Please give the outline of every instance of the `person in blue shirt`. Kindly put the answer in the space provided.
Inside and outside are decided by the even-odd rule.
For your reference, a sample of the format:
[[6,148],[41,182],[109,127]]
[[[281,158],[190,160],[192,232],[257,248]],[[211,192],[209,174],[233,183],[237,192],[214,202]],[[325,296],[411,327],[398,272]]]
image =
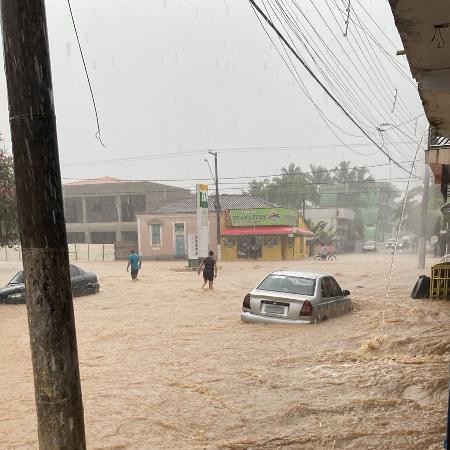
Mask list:
[[131,267],[131,276],[132,280],[137,280],[137,278],[138,272],[141,267],[142,263],[140,256],[137,254],[135,250],[131,250],[131,251],[128,257],[127,272],[129,271],[130,265]]

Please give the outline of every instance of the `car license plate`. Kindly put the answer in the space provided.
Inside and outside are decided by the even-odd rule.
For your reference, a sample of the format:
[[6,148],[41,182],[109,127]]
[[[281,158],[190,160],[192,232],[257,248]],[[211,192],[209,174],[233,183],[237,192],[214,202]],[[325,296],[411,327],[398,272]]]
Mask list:
[[270,314],[274,314],[283,315],[284,313],[284,306],[278,305],[266,304],[265,307],[265,312]]

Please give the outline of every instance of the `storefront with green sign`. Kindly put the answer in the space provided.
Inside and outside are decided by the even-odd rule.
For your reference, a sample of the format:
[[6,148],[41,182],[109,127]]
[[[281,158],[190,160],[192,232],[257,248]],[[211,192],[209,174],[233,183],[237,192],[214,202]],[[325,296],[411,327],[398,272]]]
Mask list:
[[299,212],[293,209],[273,207],[273,208],[241,209],[227,210],[222,212],[222,255],[224,260],[294,260],[303,258],[306,254],[306,237],[312,235]]

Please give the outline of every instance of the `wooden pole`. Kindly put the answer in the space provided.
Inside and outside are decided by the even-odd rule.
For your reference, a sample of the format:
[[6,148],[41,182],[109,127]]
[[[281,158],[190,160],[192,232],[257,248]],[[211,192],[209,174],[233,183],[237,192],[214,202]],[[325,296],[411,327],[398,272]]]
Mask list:
[[1,0],[1,12],[5,67],[7,82],[11,133],[14,162],[18,212],[26,286],[28,318],[35,389],[39,445],[40,450],[82,450],[86,449],[83,411],[67,244],[64,215],[49,50],[44,0]]

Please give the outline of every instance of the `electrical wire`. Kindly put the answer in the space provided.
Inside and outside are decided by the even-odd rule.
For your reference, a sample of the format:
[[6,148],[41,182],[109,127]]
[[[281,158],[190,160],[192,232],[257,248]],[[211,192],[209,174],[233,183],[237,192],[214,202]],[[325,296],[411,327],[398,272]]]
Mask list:
[[402,207],[397,229],[394,247],[391,258],[389,273],[384,299],[383,306],[382,318],[379,327],[379,332],[378,339],[381,339],[384,327],[385,321],[387,298],[390,293],[390,288],[392,280],[394,267],[394,263],[397,251],[398,242],[403,221],[412,176],[415,166],[417,155],[422,145],[422,143],[425,133],[423,133],[420,141],[416,148],[414,160],[409,173],[409,177],[403,198]]
[[67,0],[68,5],[71,18],[79,49],[86,77],[89,88],[95,114],[97,126],[96,138],[105,149],[106,147],[102,140],[101,133],[100,122],[94,94],[87,67],[85,60],[84,55],[78,33],[77,28],[72,9],[70,0]]
[[[121,181],[132,182],[142,182],[140,181],[157,183],[164,182],[202,181],[205,180],[204,176],[199,178],[181,178],[159,179],[121,179]],[[297,174],[274,173],[274,174],[253,175],[226,177],[220,177],[221,180],[252,179],[261,178],[281,177],[282,176],[297,176]],[[389,166],[391,163],[380,163],[376,164],[353,166],[346,167],[348,171],[356,170],[376,168]],[[330,169],[326,168],[318,170],[314,170],[301,172],[302,175],[310,175],[324,173],[336,172],[340,170],[338,166]],[[92,180],[92,178],[69,177],[62,179],[82,180],[80,181]],[[405,160],[400,162],[403,164],[408,165],[412,164],[412,160]],[[425,159],[418,159],[415,161],[422,161]]]
[[352,152],[361,156],[371,156],[371,154],[367,155],[359,153],[355,151],[348,146],[339,138],[331,127],[331,125],[338,129],[345,134],[356,137],[360,137],[361,136],[356,136],[349,133],[337,125],[329,119],[317,104],[312,98],[308,92],[295,67],[288,53],[283,44],[283,49],[292,66],[289,65],[272,39],[270,35],[264,26],[260,18],[256,12],[253,7],[253,10],[262,28],[282,60],[291,74],[297,84],[300,88],[304,94],[310,101],[313,105],[324,122],[335,137],[346,147]]
[[[354,106],[365,118],[370,123],[376,123],[376,119],[366,104],[361,98],[358,89],[352,94],[351,89],[348,85],[348,78],[353,79],[350,73],[343,68],[335,54],[331,50],[324,40],[301,10],[299,10],[317,37],[321,42],[328,53],[336,64],[336,68],[344,77],[346,81],[340,79],[336,71],[329,68],[333,65],[325,54],[321,50],[319,46],[314,47],[312,43],[313,39],[304,26],[304,33],[300,27],[301,22],[296,13],[288,4],[285,7],[289,14],[281,8],[282,13],[284,13],[287,21],[290,28],[300,41],[304,40],[316,55],[318,59],[322,64],[321,66],[314,60],[315,65],[332,87],[334,87],[335,91],[339,88],[352,102]],[[305,46],[310,55],[310,50]],[[355,99],[353,95],[357,96],[358,100]],[[275,1],[280,4],[278,0]],[[297,7],[299,6],[294,2]]]
[[314,73],[288,42],[285,38],[273,23],[254,1],[255,0],[248,0],[269,25],[273,30],[289,49],[308,72],[338,107],[357,128],[386,156],[391,159],[394,164],[407,173],[409,172],[399,163],[388,155],[384,150],[347,111],[335,97],[317,77]]

